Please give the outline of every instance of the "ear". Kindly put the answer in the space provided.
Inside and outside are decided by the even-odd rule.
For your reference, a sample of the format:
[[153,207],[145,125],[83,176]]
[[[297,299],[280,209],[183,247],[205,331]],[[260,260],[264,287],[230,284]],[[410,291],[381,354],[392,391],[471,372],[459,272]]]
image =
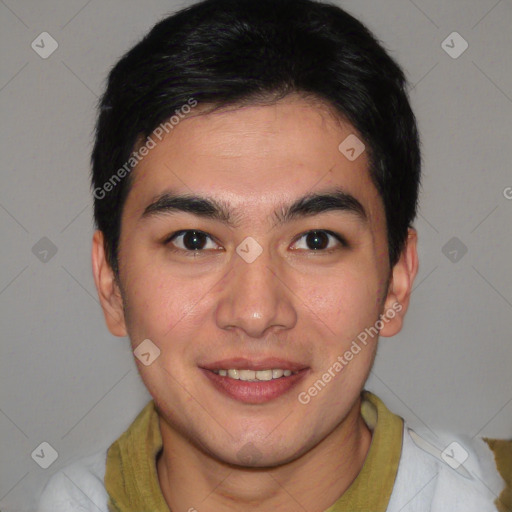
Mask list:
[[395,335],[402,329],[404,318],[408,308],[413,284],[418,271],[417,237],[417,233],[415,229],[409,227],[407,241],[399,260],[392,269],[392,274],[387,296],[384,303],[384,309],[382,313],[384,326],[380,331],[380,335],[387,337]]
[[94,279],[101,305],[109,331],[115,336],[123,337],[127,335],[123,306],[122,296],[113,271],[106,259],[104,247],[104,239],[102,231],[96,230],[94,233],[92,243],[92,266]]

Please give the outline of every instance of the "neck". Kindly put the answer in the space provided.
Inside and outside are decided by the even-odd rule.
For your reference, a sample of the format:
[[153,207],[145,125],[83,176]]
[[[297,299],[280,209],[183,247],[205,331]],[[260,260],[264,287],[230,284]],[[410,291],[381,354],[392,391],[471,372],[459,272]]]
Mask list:
[[268,468],[245,468],[231,465],[206,454],[175,430],[163,419],[159,419],[164,448],[157,461],[159,483],[169,508],[174,511],[229,512],[236,510],[267,512],[295,512],[299,510],[322,512],[328,508],[347,490],[362,468],[371,443],[371,433],[361,417],[359,399],[341,423],[326,437],[309,451],[284,465]]

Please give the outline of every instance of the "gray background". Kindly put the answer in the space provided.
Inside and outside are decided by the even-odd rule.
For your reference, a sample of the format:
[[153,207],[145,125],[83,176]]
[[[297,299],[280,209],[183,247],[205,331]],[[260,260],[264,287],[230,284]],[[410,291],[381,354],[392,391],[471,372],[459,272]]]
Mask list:
[[[72,461],[105,447],[121,434],[149,398],[138,376],[127,339],[112,338],[105,326],[91,275],[92,198],[89,189],[89,162],[96,103],[112,64],[166,14],[185,4],[170,1],[0,0],[0,53],[1,162],[0,223],[2,236],[0,268],[1,356],[0,431],[1,435],[0,504],[3,512],[32,510],[34,497],[53,472]],[[512,174],[510,162],[512,115],[512,2],[505,0],[406,0],[368,1],[354,0],[339,3],[369,26],[404,67],[413,86],[411,96],[423,139],[424,175],[420,215],[416,224],[419,234],[420,270],[405,328],[398,337],[382,339],[378,358],[368,386],[415,427],[437,432],[445,430],[476,436],[510,437],[512,430],[512,325]],[[31,452],[45,440],[60,454],[54,464],[45,471],[32,460]],[[42,59],[30,45],[45,30],[60,46],[48,59]],[[470,44],[467,50],[455,60],[440,45],[455,30]],[[32,247],[45,236],[57,247],[56,255],[45,255]],[[459,41],[445,43],[460,49]]]

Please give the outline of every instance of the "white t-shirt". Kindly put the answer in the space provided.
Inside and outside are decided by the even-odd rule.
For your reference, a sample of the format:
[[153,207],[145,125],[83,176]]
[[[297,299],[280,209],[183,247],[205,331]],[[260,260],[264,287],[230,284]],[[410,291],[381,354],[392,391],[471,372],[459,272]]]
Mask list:
[[[506,484],[497,471],[493,454],[485,442],[479,439],[470,441],[446,435],[434,441],[425,432],[420,436],[404,425],[402,452],[395,482],[388,506],[387,512],[497,512],[494,502]],[[101,452],[81,460],[56,473],[50,480],[42,492],[38,512],[108,512],[108,496],[103,483],[105,472],[106,452]],[[438,446],[448,447],[443,454]],[[463,464],[458,464],[464,459]]]

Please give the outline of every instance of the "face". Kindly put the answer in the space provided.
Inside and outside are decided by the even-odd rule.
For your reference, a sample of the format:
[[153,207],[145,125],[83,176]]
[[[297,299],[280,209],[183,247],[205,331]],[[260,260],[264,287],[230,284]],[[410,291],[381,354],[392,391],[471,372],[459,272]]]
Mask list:
[[[350,134],[357,134],[352,126],[339,122],[321,105],[293,96],[269,106],[252,106],[186,117],[142,159],[132,174],[133,184],[124,206],[119,247],[119,271],[121,294],[106,291],[109,271],[101,255],[101,239],[97,238],[95,264],[96,280],[111,332],[118,335],[129,334],[134,349],[147,338],[161,353],[148,367],[136,360],[142,378],[171,431],[220,461],[270,466],[293,460],[309,451],[344,422],[356,404],[375,355],[377,336],[368,336],[365,344],[352,342],[398,301],[401,278],[390,274],[384,207],[369,175],[366,151],[353,161],[337,148]],[[400,329],[402,313],[396,312],[381,328],[381,334],[392,335]]]

